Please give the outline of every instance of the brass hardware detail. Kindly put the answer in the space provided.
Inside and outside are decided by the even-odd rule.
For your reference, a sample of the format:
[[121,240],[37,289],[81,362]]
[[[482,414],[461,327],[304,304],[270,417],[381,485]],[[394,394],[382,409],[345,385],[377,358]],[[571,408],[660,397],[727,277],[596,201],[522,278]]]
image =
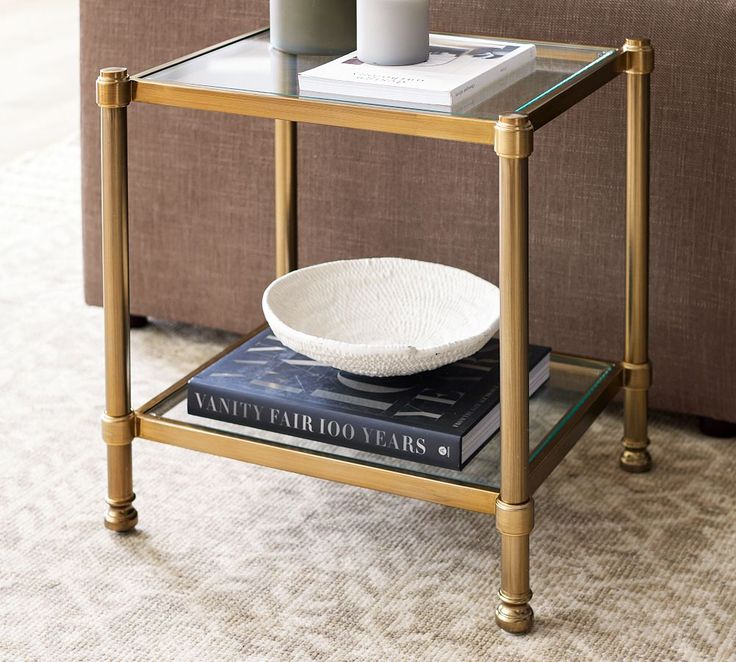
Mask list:
[[627,107],[626,226],[626,265],[625,288],[626,293],[624,366],[624,423],[623,450],[618,461],[623,470],[634,473],[647,472],[653,464],[648,449],[648,390],[651,379],[648,356],[649,238],[650,75],[653,65],[653,51],[649,40],[626,40],[623,50],[629,58],[626,74],[627,84]]
[[275,230],[276,276],[280,277],[296,269],[298,256],[297,239],[297,123],[285,120],[275,120],[274,132],[275,202]]
[[649,39],[627,39],[622,49],[626,56],[626,64],[625,73],[639,75],[652,73],[654,66],[654,52]]
[[[505,631],[515,635],[520,635],[528,633],[531,629],[533,624],[533,610],[528,603],[522,603],[518,605],[510,605],[502,600],[496,609],[495,619],[498,626]],[[531,592],[528,597],[531,599]]]
[[102,249],[104,326],[105,336],[105,413],[102,426],[103,438],[107,444],[108,506],[104,526],[115,531],[126,531],[134,527],[138,521],[136,511],[131,504],[134,498],[132,482],[132,447],[130,442],[135,435],[136,420],[130,405],[130,366],[128,220],[127,106],[130,101],[130,83],[125,67],[102,69],[98,81],[98,101],[100,105]]
[[132,504],[136,496],[132,490],[132,445],[107,445],[108,478],[108,494],[106,501],[108,507],[104,521],[106,528],[118,532],[128,531],[135,527],[138,521],[138,514]]
[[[501,306],[500,341],[500,413],[501,417],[500,494],[498,504],[526,504],[529,500],[529,410],[528,363],[528,159],[533,147],[533,127],[526,116],[513,113],[500,116],[496,126],[494,141],[499,160],[499,279]],[[501,534],[501,594],[519,599],[519,603],[511,604],[502,600],[496,611],[496,622],[503,629],[516,633],[527,632],[532,626],[533,611],[521,596],[530,596],[529,575],[529,533],[522,531],[530,522],[525,519],[531,514],[503,513],[498,527]]]
[[499,589],[498,596],[501,602],[496,609],[495,618],[497,625],[504,630],[512,634],[524,634],[530,631],[533,624],[534,613],[531,607],[528,603],[531,599],[533,595],[531,590],[523,594],[516,596],[512,596]]
[[519,605],[529,601],[533,596],[533,592],[530,590],[523,594],[517,596],[513,596],[506,594],[503,590],[499,590],[498,595],[501,600],[510,605]]
[[508,504],[502,501],[499,497],[496,501],[496,528],[501,534],[509,536],[515,536],[528,535],[533,530],[534,524],[534,510],[533,499],[530,499],[524,503],[520,504]]
[[[128,505],[129,499],[116,499],[107,497],[105,500],[107,504],[111,506],[116,508],[120,508]],[[134,493],[131,495],[133,500],[136,498]]]
[[649,389],[652,383],[652,369],[651,362],[642,363],[640,364],[624,362],[621,363],[623,370],[623,387],[630,390],[641,390],[645,391]]
[[529,157],[533,150],[533,128],[526,115],[515,113],[501,114],[495,127],[494,148],[496,153],[499,157],[520,159]]
[[[639,449],[625,448],[622,452],[619,460],[620,466],[623,470],[629,473],[645,473],[650,471],[653,465],[651,455],[647,449]],[[632,443],[629,439],[623,439],[624,445]],[[649,444],[649,438],[645,442]]]
[[[495,611],[495,622],[503,630],[512,634],[525,634],[533,628],[534,612],[529,603],[533,596],[532,591],[528,588],[529,582],[528,566],[523,571],[515,574],[507,573],[502,569],[502,579],[509,585],[519,587],[516,592],[502,588],[497,592],[500,602]],[[515,553],[528,556],[529,552],[529,537],[502,537],[502,553],[511,556]],[[526,584],[526,591],[522,588]]]
[[138,521],[137,510],[131,505],[137,496],[132,492],[129,496],[119,499],[109,497],[105,500],[108,505],[108,510],[104,522],[106,528],[116,532],[125,532],[134,528]]
[[296,122],[374,131],[413,136],[490,145],[493,141],[493,120],[437,113],[427,113],[376,106],[372,107],[327,100],[291,97],[277,97],[273,95],[162,83],[135,77],[133,81],[133,101],[137,102],[234,114],[244,116],[286,120]]
[[130,412],[127,416],[117,417],[109,416],[104,413],[101,420],[102,434],[102,438],[107,445],[117,446],[122,446],[130,444],[135,437],[136,427],[136,418],[134,413]]
[[126,68],[118,67],[102,68],[96,82],[96,97],[97,103],[100,108],[123,108],[130,104],[132,96],[132,86]]
[[168,420],[142,412],[138,412],[140,438],[242,461],[266,467],[270,467],[323,479],[437,503],[447,506],[489,514],[495,513],[497,492],[493,490],[451,482],[436,478],[414,475],[368,464],[358,464],[347,459],[306,453],[298,449],[266,444],[256,439],[249,439],[242,436],[235,438],[225,432],[205,429],[182,422]]

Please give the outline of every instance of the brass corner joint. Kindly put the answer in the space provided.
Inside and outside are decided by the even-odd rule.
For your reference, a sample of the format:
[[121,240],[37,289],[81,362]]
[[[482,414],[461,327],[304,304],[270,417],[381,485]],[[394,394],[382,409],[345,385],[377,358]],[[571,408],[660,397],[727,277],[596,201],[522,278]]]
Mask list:
[[125,446],[130,444],[136,435],[136,426],[137,420],[134,412],[130,412],[127,416],[115,417],[103,414],[101,422],[102,433],[102,437],[105,443],[109,446]]
[[510,536],[522,536],[529,535],[533,529],[534,525],[534,511],[533,498],[521,504],[509,504],[504,502],[498,497],[496,501],[496,509],[495,513],[497,530],[503,535]]
[[654,67],[654,51],[649,39],[627,39],[622,49],[626,56],[624,72],[632,74],[648,74],[652,72]]
[[96,99],[97,103],[100,108],[123,108],[130,104],[132,96],[132,84],[126,68],[120,67],[109,67],[101,69],[96,82]]
[[651,362],[639,363],[631,363],[623,361],[621,365],[623,369],[623,387],[629,390],[636,391],[646,391],[651,387],[653,379],[653,374]]
[[495,125],[494,146],[496,154],[500,157],[518,159],[528,158],[533,150],[533,127],[527,116],[519,113],[508,113],[500,115]]

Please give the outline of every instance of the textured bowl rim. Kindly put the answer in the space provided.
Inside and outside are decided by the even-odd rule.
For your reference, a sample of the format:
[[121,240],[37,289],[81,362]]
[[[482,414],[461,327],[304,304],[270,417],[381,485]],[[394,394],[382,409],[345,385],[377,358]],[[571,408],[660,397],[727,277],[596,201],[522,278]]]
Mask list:
[[478,344],[478,348],[484,344],[499,330],[499,315],[487,329],[477,333],[461,337],[446,343],[422,347],[405,344],[393,344],[383,343],[374,345],[362,343],[355,343],[310,334],[299,330],[282,321],[270,307],[269,298],[273,290],[284,282],[308,271],[322,269],[345,263],[367,262],[403,262],[430,265],[438,268],[462,273],[466,277],[477,279],[493,294],[500,310],[500,290],[496,285],[466,270],[440,263],[406,258],[386,256],[338,260],[317,264],[290,272],[274,280],[265,290],[262,299],[262,306],[265,317],[275,335],[279,338],[279,331],[283,330],[288,335],[305,343],[316,340],[324,349],[342,353],[348,351],[354,355],[367,356],[395,355],[397,351],[409,352],[413,355],[426,355],[443,353],[458,345],[473,345]]

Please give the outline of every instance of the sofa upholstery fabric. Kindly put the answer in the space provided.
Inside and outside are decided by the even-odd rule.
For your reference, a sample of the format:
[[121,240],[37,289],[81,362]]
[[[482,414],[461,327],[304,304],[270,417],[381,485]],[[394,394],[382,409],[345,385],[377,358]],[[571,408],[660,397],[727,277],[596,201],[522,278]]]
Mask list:
[[[736,4],[721,0],[695,6],[676,0],[655,0],[649,3],[590,1],[433,0],[433,30],[619,46],[626,37],[650,36],[657,52],[652,85],[651,289],[650,354],[655,367],[651,406],[736,421],[736,231],[733,220],[736,203],[736,31]],[[260,295],[273,276],[272,125],[269,121],[135,104],[129,110],[131,291],[133,313],[233,330],[248,330],[261,320]],[[392,255],[451,263],[497,282],[497,158],[489,147],[305,125],[299,126],[299,265],[341,258]],[[625,80],[623,76],[538,132],[530,165],[530,324],[532,341],[549,344],[558,350],[620,359],[623,349],[625,198]],[[82,0],[82,105],[85,294],[88,303],[101,304],[99,172],[99,117],[94,101],[94,80],[100,66],[126,65],[132,73],[267,24],[267,0],[162,1],[120,0],[112,4]]]

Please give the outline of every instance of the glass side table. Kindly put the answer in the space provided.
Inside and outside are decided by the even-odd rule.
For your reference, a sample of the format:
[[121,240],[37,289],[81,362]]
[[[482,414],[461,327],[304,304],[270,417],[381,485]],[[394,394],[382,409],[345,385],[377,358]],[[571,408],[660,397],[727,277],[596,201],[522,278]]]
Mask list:
[[[532,495],[619,390],[624,390],[624,430],[620,466],[631,473],[649,471],[647,409],[651,372],[648,349],[649,82],[654,53],[648,39],[630,39],[620,48],[538,43],[534,69],[517,74],[509,86],[465,112],[433,111],[298,96],[297,73],[331,58],[292,56],[270,49],[268,31],[260,29],[131,77],[124,68],[103,68],[97,81],[97,101],[101,109],[102,195],[106,400],[101,432],[107,445],[108,485],[106,527],[126,532],[137,524],[132,481],[132,441],[136,437],[344,483],[494,515],[501,538],[501,583],[495,621],[505,630],[519,634],[530,630],[533,617],[529,576],[529,538],[534,522]],[[296,129],[301,122],[492,145],[499,158],[501,330],[501,438],[492,438],[463,471],[453,471],[189,416],[186,412],[187,376],[141,407],[132,411],[130,399],[126,110],[131,101],[275,119],[276,275],[297,268],[297,214]],[[621,73],[627,74],[626,322],[624,359],[616,362],[554,354],[549,382],[530,400],[528,392],[528,160],[533,150],[533,133]]]

